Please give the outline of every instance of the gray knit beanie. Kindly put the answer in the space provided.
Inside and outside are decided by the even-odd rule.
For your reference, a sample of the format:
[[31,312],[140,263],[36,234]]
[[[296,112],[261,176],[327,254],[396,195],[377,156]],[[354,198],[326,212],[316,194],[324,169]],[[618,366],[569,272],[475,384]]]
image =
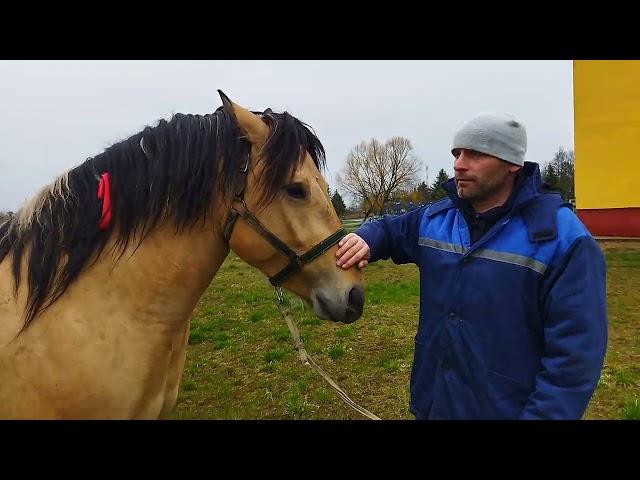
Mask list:
[[499,113],[484,113],[469,121],[455,134],[452,145],[452,151],[461,148],[473,150],[493,156],[514,164],[522,166],[527,147],[526,131],[523,125],[510,115]]

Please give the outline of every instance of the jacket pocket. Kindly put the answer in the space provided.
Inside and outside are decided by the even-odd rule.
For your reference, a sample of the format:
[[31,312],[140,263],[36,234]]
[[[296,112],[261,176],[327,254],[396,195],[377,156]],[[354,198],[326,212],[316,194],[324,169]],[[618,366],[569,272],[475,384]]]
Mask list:
[[489,381],[491,388],[491,396],[495,417],[502,419],[517,419],[523,410],[528,398],[531,393],[531,389],[522,383],[512,378],[492,370],[489,370]]

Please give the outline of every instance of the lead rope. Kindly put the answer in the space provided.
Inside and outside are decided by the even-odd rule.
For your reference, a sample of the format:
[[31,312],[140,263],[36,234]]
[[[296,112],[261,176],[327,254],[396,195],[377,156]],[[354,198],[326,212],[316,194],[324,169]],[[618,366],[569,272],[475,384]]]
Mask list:
[[307,352],[301,339],[299,331],[292,317],[289,305],[285,298],[281,287],[274,287],[280,312],[285,319],[301,361],[305,364],[314,368],[330,385],[347,404],[360,413],[372,420],[381,420],[379,417],[359,405],[352,400],[311,357]]

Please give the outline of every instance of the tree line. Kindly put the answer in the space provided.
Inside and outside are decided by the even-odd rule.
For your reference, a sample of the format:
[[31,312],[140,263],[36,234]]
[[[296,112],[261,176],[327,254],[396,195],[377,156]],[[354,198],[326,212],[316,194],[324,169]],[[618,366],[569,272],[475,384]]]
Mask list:
[[[356,211],[365,217],[384,214],[390,203],[409,203],[417,206],[437,201],[447,196],[441,185],[451,177],[443,168],[438,172],[434,182],[418,181],[418,173],[422,168],[422,162],[414,155],[411,141],[402,137],[394,137],[385,142],[374,139],[361,142],[352,149],[346,158],[345,166],[337,177],[337,189],[329,195],[338,215],[342,217],[351,209]],[[549,162],[540,165],[542,178],[548,190],[557,191],[566,202],[573,201],[575,197],[574,184],[574,152],[560,147]],[[338,188],[351,197],[352,203],[349,210]]]

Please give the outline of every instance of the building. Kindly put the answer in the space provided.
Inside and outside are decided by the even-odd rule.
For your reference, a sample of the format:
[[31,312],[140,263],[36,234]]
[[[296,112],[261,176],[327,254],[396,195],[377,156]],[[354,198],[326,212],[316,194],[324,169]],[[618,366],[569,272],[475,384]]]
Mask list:
[[640,131],[640,61],[599,61],[575,60],[573,66],[574,106],[575,190],[577,215],[594,236],[640,237]]

